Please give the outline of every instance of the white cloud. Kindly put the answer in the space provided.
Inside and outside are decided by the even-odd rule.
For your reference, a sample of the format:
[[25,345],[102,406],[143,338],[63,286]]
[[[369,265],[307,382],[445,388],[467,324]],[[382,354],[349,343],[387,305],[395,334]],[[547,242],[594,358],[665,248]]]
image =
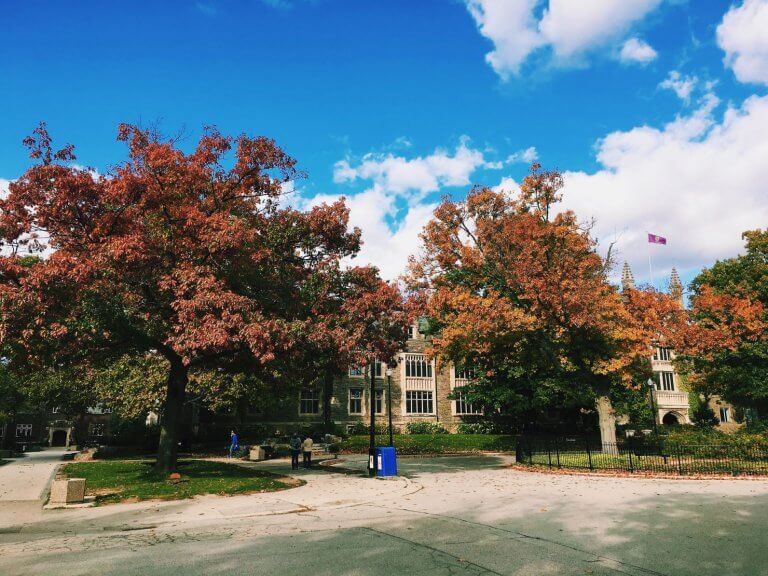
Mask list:
[[503,79],[519,72],[520,67],[532,51],[544,43],[538,31],[534,10],[540,0],[467,0],[467,8],[474,19],[481,34],[493,42],[495,49],[486,55],[486,60]]
[[508,156],[506,160],[506,164],[519,163],[524,163],[529,164],[535,162],[538,158],[538,153],[536,147],[530,147],[524,150],[520,150]]
[[[475,21],[481,34],[493,42],[495,49],[486,55],[486,60],[504,80],[518,73],[524,62],[535,52],[544,48],[550,48],[558,64],[566,64],[594,49],[613,44],[622,39],[634,23],[638,22],[661,4],[661,0],[549,0],[540,18],[536,16],[537,9],[542,5],[542,0],[465,0],[468,9]],[[649,58],[650,45],[645,44],[644,58]]]
[[673,265],[682,270],[695,271],[719,258],[730,257],[742,249],[742,231],[766,226],[768,219],[768,198],[764,184],[768,179],[768,138],[768,97],[751,96],[737,108],[729,108],[719,120],[713,116],[719,102],[714,95],[708,94],[701,101],[697,110],[660,128],[641,126],[628,131],[611,133],[599,142],[598,159],[603,168],[594,173],[565,172],[565,205],[575,210],[581,219],[597,218],[596,232],[602,243],[617,238],[621,257],[634,265],[637,277],[647,270],[648,250],[645,233],[652,232],[666,237],[669,245],[662,247],[653,246],[654,269],[666,274]]
[[768,0],[746,0],[739,6],[732,6],[717,29],[717,40],[719,45],[726,53],[724,61],[726,65],[732,68],[737,79],[742,82],[747,82],[768,84]]
[[[358,255],[348,264],[373,265],[378,267],[383,278],[393,280],[403,273],[409,256],[417,251],[419,244],[418,235],[429,220],[437,204],[420,202],[415,199],[408,200],[405,214],[394,227],[389,223],[396,217],[398,210],[398,195],[391,193],[375,183],[370,189],[345,197],[350,211],[350,227],[359,227],[362,231],[363,246]],[[319,195],[308,199],[301,199],[297,207],[307,208],[323,202],[333,202],[340,196],[326,195]]]
[[352,182],[358,179],[372,181],[388,192],[398,194],[417,192],[423,194],[434,192],[445,186],[462,186],[470,183],[469,176],[478,168],[499,168],[498,162],[487,162],[482,151],[470,147],[468,138],[463,137],[460,143],[452,154],[443,149],[437,149],[432,154],[408,159],[404,157],[391,154],[367,154],[358,165],[352,166],[349,160],[341,160],[334,165],[334,181],[338,183]]
[[628,39],[623,45],[619,57],[622,63],[637,63],[644,65],[656,59],[658,53],[647,43],[640,39],[635,37]]
[[[466,136],[452,152],[438,148],[430,155],[409,157],[377,153],[366,154],[358,163],[347,159],[337,162],[334,167],[334,181],[338,183],[366,182],[367,189],[346,196],[350,210],[350,225],[360,227],[362,231],[363,247],[355,262],[378,265],[383,278],[393,279],[404,272],[408,257],[418,251],[419,243],[418,235],[430,218],[437,203],[425,200],[425,196],[449,186],[468,186],[475,170],[500,168],[503,163],[487,161],[482,151],[472,148]],[[297,199],[299,208],[336,200],[339,196],[319,195],[311,198]]]
[[698,82],[698,78],[695,76],[684,76],[678,71],[670,71],[668,77],[659,84],[659,88],[671,90],[682,100],[687,103],[690,101],[690,97]]
[[549,7],[545,12],[539,26],[544,37],[552,44],[557,55],[567,57],[604,44],[624,34],[634,22],[640,20],[660,4],[662,0],[581,0],[577,2],[570,0],[549,0]]

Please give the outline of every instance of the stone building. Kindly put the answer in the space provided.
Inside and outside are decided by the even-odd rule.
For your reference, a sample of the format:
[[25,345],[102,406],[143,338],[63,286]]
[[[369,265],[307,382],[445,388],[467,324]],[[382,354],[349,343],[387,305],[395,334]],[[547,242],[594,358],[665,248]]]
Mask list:
[[0,426],[0,447],[22,451],[39,447],[61,447],[70,448],[87,443],[105,442],[109,439],[111,410],[101,407],[90,407],[83,414],[69,415],[63,413],[56,407],[35,409],[29,408],[19,411],[13,418]]

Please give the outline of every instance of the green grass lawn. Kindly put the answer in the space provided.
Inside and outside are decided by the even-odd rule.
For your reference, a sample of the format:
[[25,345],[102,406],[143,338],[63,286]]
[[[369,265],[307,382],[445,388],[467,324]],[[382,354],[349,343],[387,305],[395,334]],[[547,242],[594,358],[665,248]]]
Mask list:
[[[409,434],[399,434],[394,436],[394,442],[397,452],[402,455],[469,453],[515,451],[516,436],[507,435],[459,434],[441,434],[431,435]],[[354,453],[366,453],[369,446],[369,436],[352,436],[342,442],[340,447],[343,452]],[[376,436],[376,446],[387,446],[390,438],[386,435]]]
[[641,456],[633,455],[631,459],[628,453],[616,454],[596,452],[562,452],[558,455],[554,450],[551,454],[537,453],[532,456],[530,462],[527,458],[523,463],[539,466],[584,469],[590,469],[599,470],[619,470],[628,471],[632,470],[648,472],[690,475],[707,474],[725,474],[768,475],[768,461],[753,459],[717,458],[687,454],[677,455],[673,450],[665,457],[657,454]]
[[226,495],[275,491],[297,486],[295,482],[263,472],[227,463],[198,460],[179,461],[180,481],[172,482],[166,476],[155,473],[152,467],[153,462],[144,460],[113,460],[69,463],[63,467],[62,475],[68,477],[86,478],[87,495],[95,495],[97,503],[110,503],[128,500],[133,501],[158,499],[163,500],[185,499],[204,494],[215,494]]

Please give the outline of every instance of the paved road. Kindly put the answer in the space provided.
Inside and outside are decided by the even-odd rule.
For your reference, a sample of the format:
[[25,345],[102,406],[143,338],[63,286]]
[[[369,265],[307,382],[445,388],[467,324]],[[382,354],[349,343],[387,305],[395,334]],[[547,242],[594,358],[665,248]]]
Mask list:
[[47,491],[49,483],[57,466],[67,453],[63,450],[52,449],[38,452],[28,452],[22,457],[13,459],[0,467],[0,502],[11,502],[40,501]]
[[[291,575],[465,575],[470,574],[557,575],[768,575],[768,555],[765,544],[768,531],[768,481],[683,481],[546,475],[508,469],[504,458],[468,458],[401,459],[402,479],[372,480],[358,476],[318,471],[298,472],[308,484],[286,492],[225,498],[207,497],[185,502],[124,504],[83,510],[50,511],[22,519],[5,516],[0,502],[0,575],[178,574],[191,575],[248,574]],[[284,463],[256,465],[276,471],[286,471]],[[361,466],[356,458],[346,466]]]

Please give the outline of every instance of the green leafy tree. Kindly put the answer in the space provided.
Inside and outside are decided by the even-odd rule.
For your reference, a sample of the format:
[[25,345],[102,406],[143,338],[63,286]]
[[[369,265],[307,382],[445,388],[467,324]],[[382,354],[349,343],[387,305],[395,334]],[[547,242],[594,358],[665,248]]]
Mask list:
[[692,283],[692,325],[681,346],[680,364],[690,374],[689,383],[704,396],[718,395],[736,405],[757,408],[759,418],[768,418],[768,231],[755,230],[744,233],[746,252],[742,255],[716,262],[712,267],[701,272]]

